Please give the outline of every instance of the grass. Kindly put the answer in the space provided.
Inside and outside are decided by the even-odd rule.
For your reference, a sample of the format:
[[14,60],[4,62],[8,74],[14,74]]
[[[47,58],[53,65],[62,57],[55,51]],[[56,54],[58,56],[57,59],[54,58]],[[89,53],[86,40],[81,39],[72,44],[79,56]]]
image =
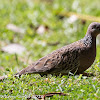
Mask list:
[[[18,60],[16,60],[16,55],[3,52],[0,51],[0,75],[4,75],[8,74],[9,78],[5,80],[0,82],[0,98],[4,100],[16,100],[14,99],[22,100],[26,99],[26,98],[35,94],[40,95],[45,94],[51,92],[61,92],[70,94],[67,96],[62,96],[56,95],[50,98],[45,98],[48,100],[99,100],[100,98],[100,57],[100,45],[98,41],[97,50],[97,55],[96,60],[92,67],[87,70],[87,72],[91,72],[95,74],[95,77],[88,77],[88,78],[81,75],[77,76],[67,76],[59,77],[61,76],[56,77],[51,75],[48,75],[46,79],[45,75],[44,78],[37,74],[38,75],[22,75],[22,77],[17,79],[13,77],[12,76],[20,70],[28,66],[28,64],[32,62],[61,47],[67,44],[71,43],[80,39],[83,38],[86,32],[88,25],[92,22],[88,21],[87,21],[83,25],[83,20],[79,19],[76,21],[72,23],[68,23],[69,17],[65,17],[61,20],[56,14],[56,12],[73,12],[77,13],[90,15],[95,16],[100,16],[100,10],[99,0],[95,0],[95,2],[90,0],[80,0],[82,1],[76,0],[50,0],[48,3],[48,0],[38,1],[40,0],[22,0],[24,1],[18,0],[0,0],[0,49],[4,46],[13,43],[18,43],[24,46],[28,50],[22,55],[17,55]],[[6,26],[10,23],[15,24],[15,25],[24,29],[25,30],[25,34],[17,33],[7,29]],[[40,25],[44,25],[45,26],[49,28],[42,35],[38,34],[36,30]],[[55,42],[59,42],[59,44],[52,46],[54,45],[48,45],[50,44],[57,43]]]

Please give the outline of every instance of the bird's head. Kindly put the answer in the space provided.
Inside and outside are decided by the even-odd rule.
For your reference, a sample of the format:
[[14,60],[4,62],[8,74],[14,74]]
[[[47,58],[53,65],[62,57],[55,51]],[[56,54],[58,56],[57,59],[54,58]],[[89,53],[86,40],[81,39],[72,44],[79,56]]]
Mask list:
[[99,33],[100,35],[100,23],[96,22],[94,22],[90,24],[88,28],[87,33],[88,34],[93,35],[91,36],[96,37]]

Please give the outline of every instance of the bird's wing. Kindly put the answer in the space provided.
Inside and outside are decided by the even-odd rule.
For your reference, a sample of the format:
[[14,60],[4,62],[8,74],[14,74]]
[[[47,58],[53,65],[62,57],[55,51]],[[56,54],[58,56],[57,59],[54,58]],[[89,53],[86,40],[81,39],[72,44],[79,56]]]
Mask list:
[[[68,70],[72,69],[71,66],[72,68],[72,63],[74,67],[74,63],[78,63],[76,62],[77,60],[77,56],[78,52],[76,52],[77,50],[76,51],[77,44],[76,46],[73,44],[70,45],[68,45],[59,49],[55,51],[50,54],[49,54],[46,56],[41,58],[31,65],[29,65],[29,66],[25,68],[21,71],[18,73],[20,75],[28,73],[28,74],[35,73],[41,73],[39,74],[43,73],[44,74],[51,73],[62,72],[60,71],[65,69],[66,71],[68,68]],[[66,66],[66,70],[65,68]]]
[[58,49],[58,52],[57,50],[53,52],[52,53],[47,55],[47,56],[41,58],[32,64],[22,70],[15,75],[19,74],[20,75],[28,73],[28,74],[35,73],[47,73],[47,71],[51,70],[53,68],[57,67],[58,65],[61,61],[60,57],[60,53]]

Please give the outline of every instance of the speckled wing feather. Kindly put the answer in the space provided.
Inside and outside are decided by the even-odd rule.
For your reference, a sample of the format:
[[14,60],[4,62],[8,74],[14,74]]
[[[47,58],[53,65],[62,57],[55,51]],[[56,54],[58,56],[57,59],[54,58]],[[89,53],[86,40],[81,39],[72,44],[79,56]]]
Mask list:
[[35,73],[51,74],[56,73],[56,74],[59,73],[57,74],[64,73],[68,73],[69,71],[73,71],[77,69],[79,65],[79,56],[80,48],[81,48],[83,44],[82,45],[81,40],[78,41],[73,43],[69,45],[63,47],[57,50],[56,50],[50,54],[49,54],[46,56],[41,58],[32,64],[27,67],[21,71],[16,74],[19,74],[20,75],[28,73],[28,74]]

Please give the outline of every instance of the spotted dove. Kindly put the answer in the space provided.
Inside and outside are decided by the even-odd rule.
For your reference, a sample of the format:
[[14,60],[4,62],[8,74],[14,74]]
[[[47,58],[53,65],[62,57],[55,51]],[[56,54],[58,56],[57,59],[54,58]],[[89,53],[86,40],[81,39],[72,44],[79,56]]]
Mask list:
[[42,75],[53,74],[57,75],[61,74],[64,75],[69,73],[70,72],[74,74],[81,74],[92,65],[95,59],[96,55],[96,37],[100,32],[100,23],[94,22],[90,24],[88,28],[87,32],[84,38],[71,44],[65,46],[61,48],[54,51],[46,56],[41,58],[32,64],[15,74],[16,75],[22,76],[20,75],[25,74],[33,74],[38,73]]
[[[33,74],[38,73],[42,75],[52,74],[59,75],[59,74],[64,75],[68,74],[70,72],[74,74],[81,74],[88,75],[88,73],[84,73],[84,71],[90,67],[93,63],[95,59],[96,55],[96,37],[100,32],[100,23],[94,22],[90,24],[88,28],[87,32],[84,38],[71,44],[65,46],[61,48],[54,51],[46,56],[41,58],[32,64],[15,74],[15,76],[21,76],[23,74]],[[1,75],[0,80],[2,80],[6,78],[8,77],[6,76],[2,76]]]

